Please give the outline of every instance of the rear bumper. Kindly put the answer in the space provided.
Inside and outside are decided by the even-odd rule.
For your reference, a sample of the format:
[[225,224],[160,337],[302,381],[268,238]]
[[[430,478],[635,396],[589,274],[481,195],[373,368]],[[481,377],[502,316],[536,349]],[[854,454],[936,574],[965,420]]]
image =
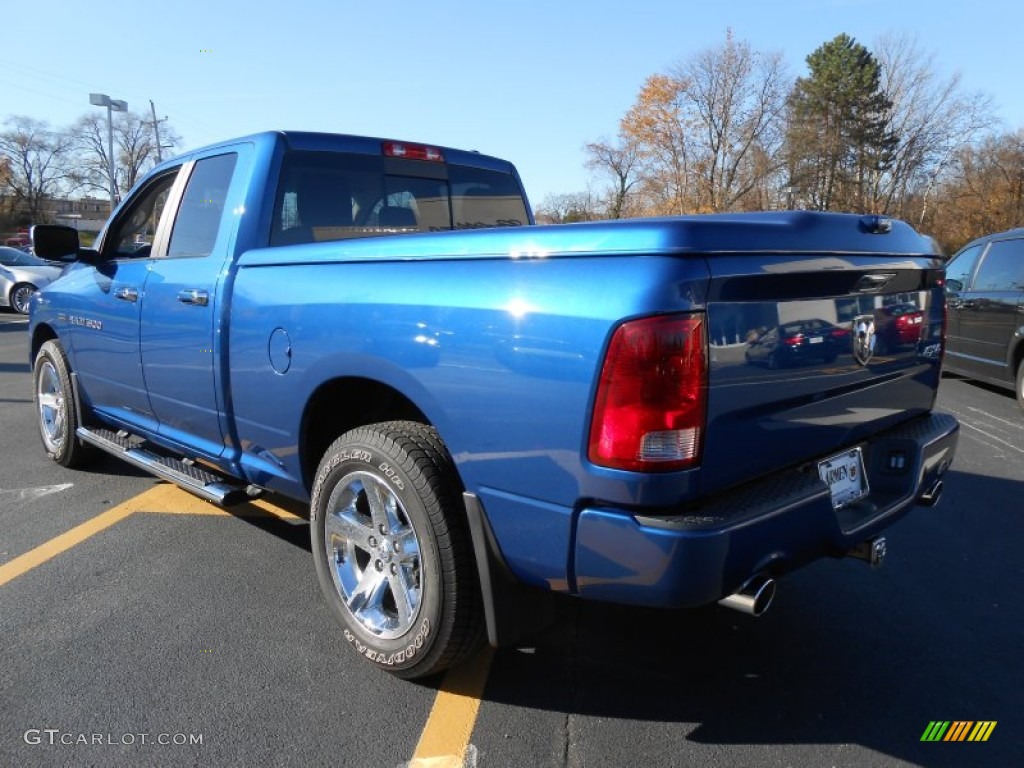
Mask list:
[[589,599],[662,607],[688,607],[711,603],[731,594],[756,574],[779,575],[826,555],[840,556],[864,540],[872,537],[904,515],[938,480],[948,468],[955,454],[959,425],[951,415],[931,413],[861,442],[870,493],[847,508],[834,510],[828,488],[818,477],[817,461],[770,476],[675,514],[648,516],[594,505],[579,513],[574,544],[574,579],[577,595]]

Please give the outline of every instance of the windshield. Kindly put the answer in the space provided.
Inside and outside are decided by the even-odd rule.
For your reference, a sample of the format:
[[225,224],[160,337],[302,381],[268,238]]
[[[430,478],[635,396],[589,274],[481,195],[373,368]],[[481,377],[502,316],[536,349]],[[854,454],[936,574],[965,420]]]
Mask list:
[[53,264],[33,255],[17,249],[8,247],[0,247],[0,264],[8,266],[53,266]]

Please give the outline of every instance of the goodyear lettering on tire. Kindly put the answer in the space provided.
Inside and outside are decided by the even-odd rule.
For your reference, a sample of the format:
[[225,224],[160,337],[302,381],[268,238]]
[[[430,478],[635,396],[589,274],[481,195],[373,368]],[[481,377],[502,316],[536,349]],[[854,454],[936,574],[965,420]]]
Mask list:
[[346,640],[351,643],[358,653],[373,662],[386,666],[394,666],[411,660],[422,648],[430,633],[429,619],[424,618],[415,636],[404,649],[386,654],[369,647],[357,639],[350,630],[345,629],[343,633]]

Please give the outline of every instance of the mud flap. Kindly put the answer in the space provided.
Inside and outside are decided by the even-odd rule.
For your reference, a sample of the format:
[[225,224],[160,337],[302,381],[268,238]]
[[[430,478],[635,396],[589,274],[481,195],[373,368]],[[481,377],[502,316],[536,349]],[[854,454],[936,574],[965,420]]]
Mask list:
[[463,494],[476,560],[483,602],[489,644],[495,648],[513,646],[554,624],[556,615],[552,593],[524,585],[516,579],[503,558],[479,498],[474,494],[468,492]]

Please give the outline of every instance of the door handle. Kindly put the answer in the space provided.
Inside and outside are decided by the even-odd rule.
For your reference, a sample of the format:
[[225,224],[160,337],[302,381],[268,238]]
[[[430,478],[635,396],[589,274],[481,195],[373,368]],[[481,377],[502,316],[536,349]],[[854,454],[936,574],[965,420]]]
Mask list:
[[117,299],[134,303],[138,301],[138,291],[136,288],[128,286],[122,286],[115,290],[114,295]]
[[199,306],[207,306],[209,302],[209,295],[207,291],[194,289],[181,290],[178,294],[178,301],[184,304]]

